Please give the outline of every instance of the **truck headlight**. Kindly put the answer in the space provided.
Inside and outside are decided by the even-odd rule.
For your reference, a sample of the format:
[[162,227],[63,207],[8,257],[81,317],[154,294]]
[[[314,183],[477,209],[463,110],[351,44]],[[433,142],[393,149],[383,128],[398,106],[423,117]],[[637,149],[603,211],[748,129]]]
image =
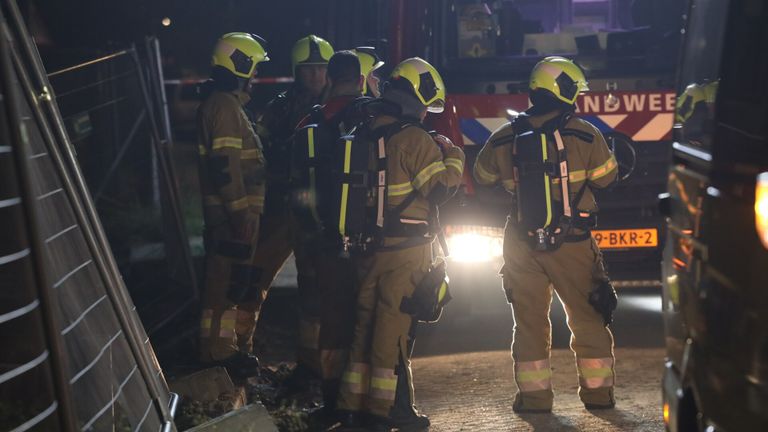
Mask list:
[[445,226],[446,236],[449,248],[451,260],[459,262],[486,262],[501,258],[503,251],[503,229],[499,227],[475,226]]
[[768,248],[768,172],[765,172],[758,175],[756,185],[755,203],[754,205],[756,229],[759,237],[764,247]]

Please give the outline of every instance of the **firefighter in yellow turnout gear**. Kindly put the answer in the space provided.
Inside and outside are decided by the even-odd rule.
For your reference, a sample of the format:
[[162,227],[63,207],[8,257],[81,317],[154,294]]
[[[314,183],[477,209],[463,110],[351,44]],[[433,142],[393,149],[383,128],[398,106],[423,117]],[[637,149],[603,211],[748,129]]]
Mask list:
[[249,335],[236,326],[240,303],[247,302],[255,283],[252,261],[258,238],[260,216],[264,205],[265,185],[265,161],[260,142],[243,107],[249,99],[250,79],[255,75],[258,63],[269,59],[258,36],[242,33],[228,33],[219,40],[214,50],[212,78],[205,87],[209,91],[198,110],[198,137],[201,190],[204,207],[206,259],[205,288],[200,333],[200,359],[204,362],[214,362],[226,366],[233,375],[252,375],[258,373],[258,360],[240,347]]
[[[530,84],[532,107],[512,122],[495,131],[480,151],[474,167],[474,176],[478,183],[485,185],[500,183],[517,198],[517,208],[508,219],[504,241],[503,287],[514,314],[515,323],[512,354],[518,391],[513,408],[517,412],[551,412],[554,396],[551,383],[550,349],[551,339],[550,306],[554,289],[564,306],[572,335],[570,347],[575,352],[580,387],[579,396],[588,409],[611,408],[615,404],[613,392],[615,374],[614,370],[613,337],[607,326],[615,303],[615,293],[609,284],[599,248],[589,233],[597,207],[591,189],[607,187],[617,177],[617,164],[601,133],[589,123],[571,115],[578,93],[588,89],[583,73],[572,61],[558,57],[548,57],[534,67]],[[546,201],[548,214],[559,213],[564,224],[553,225],[551,230],[532,231],[523,227],[533,209],[523,207],[533,192],[522,188],[524,176],[531,172],[547,183],[543,189],[552,193],[552,201]],[[534,146],[542,147],[546,164],[521,163],[526,137],[532,137]],[[557,156],[566,153],[567,177],[563,174]],[[601,299],[602,305],[593,306],[590,296]],[[563,204],[563,190],[568,192],[568,200]],[[559,153],[559,146],[564,146],[565,153]],[[566,178],[567,189],[561,184]],[[565,220],[566,207],[569,218]]]
[[237,326],[252,335],[246,342],[251,344],[261,308],[274,279],[292,253],[295,257],[298,274],[298,285],[300,290],[312,289],[315,278],[314,272],[297,236],[296,227],[291,215],[287,198],[289,194],[290,140],[298,123],[314,105],[322,103],[327,90],[326,75],[327,64],[334,51],[327,41],[314,35],[310,35],[297,41],[292,50],[292,63],[295,81],[289,90],[280,94],[270,102],[256,124],[256,131],[263,143],[265,156],[269,162],[267,166],[267,191],[265,209],[261,225],[259,246],[255,254],[254,265],[258,280],[258,295],[240,307],[241,312],[237,318]]
[[[399,63],[382,89],[382,108],[373,121],[371,129],[389,126],[406,119],[413,123],[400,126],[386,139],[387,175],[387,209],[398,213],[390,213],[384,221],[383,245],[358,266],[360,282],[357,304],[357,317],[349,363],[343,376],[338,408],[346,413],[344,424],[351,427],[358,423],[362,412],[369,414],[372,421],[368,426],[374,430],[388,430],[392,426],[402,430],[420,430],[429,426],[428,418],[417,413],[413,406],[413,394],[408,345],[412,316],[401,311],[401,302],[414,294],[415,287],[424,277],[433,263],[432,248],[433,237],[429,236],[426,229],[434,208],[451,197],[460,183],[463,171],[464,153],[445,138],[434,139],[419,126],[427,111],[442,112],[445,99],[445,89],[441,78],[435,69],[422,59],[412,58]],[[406,394],[407,411],[394,410],[397,395]]]
[[[370,61],[370,67],[363,70],[359,55],[351,51],[339,51],[332,56],[328,64],[329,96],[325,105],[316,107],[299,123],[293,145],[292,185],[294,189],[294,213],[297,229],[306,241],[304,247],[316,276],[315,289],[301,291],[300,299],[301,311],[300,357],[322,381],[324,415],[334,417],[341,376],[348,358],[354,324],[354,308],[356,297],[357,277],[353,260],[341,256],[338,234],[334,230],[338,224],[335,220],[328,220],[329,212],[317,207],[327,203],[329,190],[322,177],[333,175],[334,166],[331,149],[342,136],[369,118],[362,106],[372,99],[362,95],[364,79],[376,63]],[[368,51],[368,56],[376,56],[375,51]],[[310,195],[316,196],[312,201],[305,198]]]

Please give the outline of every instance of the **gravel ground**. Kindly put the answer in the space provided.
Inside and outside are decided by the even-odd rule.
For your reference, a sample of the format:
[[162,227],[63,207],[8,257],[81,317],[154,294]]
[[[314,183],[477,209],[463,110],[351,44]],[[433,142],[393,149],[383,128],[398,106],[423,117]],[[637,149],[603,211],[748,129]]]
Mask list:
[[417,400],[420,410],[429,415],[433,425],[429,432],[471,431],[664,431],[661,413],[661,377],[664,353],[662,349],[616,349],[617,367],[616,409],[591,412],[585,410],[577,396],[577,380],[573,356],[569,350],[553,350],[552,363],[554,371],[555,404],[552,414],[533,414],[519,415],[511,412],[515,389],[513,368],[508,351],[483,352],[416,358],[413,363]]

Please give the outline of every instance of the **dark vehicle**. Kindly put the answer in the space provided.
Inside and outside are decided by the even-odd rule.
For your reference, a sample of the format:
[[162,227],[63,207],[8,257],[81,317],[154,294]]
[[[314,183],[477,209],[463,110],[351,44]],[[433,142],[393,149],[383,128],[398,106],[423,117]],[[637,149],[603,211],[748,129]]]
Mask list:
[[768,4],[760,0],[692,0],[688,14],[679,77],[677,121],[667,195],[661,199],[661,209],[668,217],[668,234],[663,263],[663,308],[666,331],[667,360],[663,381],[664,419],[668,431],[768,431],[768,326],[765,321],[768,310],[768,176],[768,92]]

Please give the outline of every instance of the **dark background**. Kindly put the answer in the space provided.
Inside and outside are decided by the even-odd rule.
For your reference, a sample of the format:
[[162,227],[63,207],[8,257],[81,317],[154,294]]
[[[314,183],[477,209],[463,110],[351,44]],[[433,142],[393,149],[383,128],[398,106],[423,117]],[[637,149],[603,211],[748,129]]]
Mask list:
[[[218,0],[137,0],[127,1],[105,0],[29,0],[24,11],[31,19],[31,30],[35,35],[48,70],[52,71],[93,57],[93,53],[114,51],[141,41],[148,35],[157,35],[164,53],[166,78],[206,75],[210,59],[210,53],[217,38],[224,33],[235,31],[255,33],[265,38],[272,61],[259,67],[261,76],[290,76],[290,49],[296,40],[313,32],[330,40],[336,48],[350,48],[366,42],[366,34],[376,35],[376,20],[346,20],[337,35],[338,42],[324,33],[341,25],[339,18],[351,13],[364,16],[375,14],[379,2],[370,0],[331,2],[299,0],[276,1]],[[162,23],[164,17],[170,18],[172,24],[165,28]],[[355,40],[344,35],[356,34]]]

